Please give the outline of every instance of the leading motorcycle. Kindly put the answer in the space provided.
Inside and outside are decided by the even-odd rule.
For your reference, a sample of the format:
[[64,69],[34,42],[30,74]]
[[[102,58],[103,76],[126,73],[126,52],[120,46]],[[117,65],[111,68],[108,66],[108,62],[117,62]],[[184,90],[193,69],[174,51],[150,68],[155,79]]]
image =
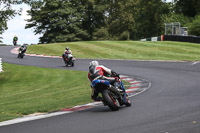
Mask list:
[[13,42],[14,47],[15,46],[17,45],[17,41],[15,39]]
[[[123,84],[120,78],[121,77],[118,77],[120,82],[119,83],[116,79],[114,80],[110,80],[94,79],[92,82],[92,86],[94,89],[102,94],[102,101],[106,107],[106,104],[111,110],[115,111],[119,110],[120,106],[124,105],[129,106],[131,106],[131,103],[129,98],[127,94],[126,96],[125,93],[120,89],[119,88],[123,86]],[[113,84],[115,85],[110,85]]]

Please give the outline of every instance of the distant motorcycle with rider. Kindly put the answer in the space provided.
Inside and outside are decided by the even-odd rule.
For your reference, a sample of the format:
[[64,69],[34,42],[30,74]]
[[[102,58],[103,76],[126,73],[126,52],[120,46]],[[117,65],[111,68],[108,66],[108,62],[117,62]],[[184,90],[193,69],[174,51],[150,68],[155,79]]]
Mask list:
[[66,48],[63,55],[62,56],[63,59],[66,66],[70,66],[73,67],[74,65],[75,59],[72,54],[72,52],[67,46]]
[[16,46],[17,45],[18,37],[16,36],[14,36],[13,41],[13,45]]
[[22,45],[19,49],[18,52],[19,50],[19,52],[17,57],[22,59],[25,55],[26,49],[27,51],[27,46],[26,45]]

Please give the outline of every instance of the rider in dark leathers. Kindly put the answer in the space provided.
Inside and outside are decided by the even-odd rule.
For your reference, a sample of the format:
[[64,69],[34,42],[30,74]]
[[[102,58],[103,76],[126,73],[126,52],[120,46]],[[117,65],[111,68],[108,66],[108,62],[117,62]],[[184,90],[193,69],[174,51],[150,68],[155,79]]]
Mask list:
[[[19,52],[20,50],[22,54],[26,54],[25,53],[27,49],[26,45],[23,45],[19,48]],[[18,57],[19,59],[19,54]]]
[[27,49],[26,45],[23,45],[18,49],[25,53]]

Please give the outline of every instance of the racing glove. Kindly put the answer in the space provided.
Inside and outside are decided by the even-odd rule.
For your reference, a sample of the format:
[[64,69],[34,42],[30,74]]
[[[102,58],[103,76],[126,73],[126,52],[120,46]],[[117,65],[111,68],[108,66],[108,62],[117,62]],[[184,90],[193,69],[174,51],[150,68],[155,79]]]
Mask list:
[[115,71],[111,71],[112,76],[117,77],[119,77],[119,73],[118,75]]

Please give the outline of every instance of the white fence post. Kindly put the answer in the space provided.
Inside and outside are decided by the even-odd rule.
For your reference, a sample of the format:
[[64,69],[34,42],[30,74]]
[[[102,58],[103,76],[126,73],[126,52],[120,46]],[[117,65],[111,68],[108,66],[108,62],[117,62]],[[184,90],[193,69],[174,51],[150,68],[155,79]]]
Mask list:
[[3,72],[2,61],[1,57],[0,60],[0,72]]

